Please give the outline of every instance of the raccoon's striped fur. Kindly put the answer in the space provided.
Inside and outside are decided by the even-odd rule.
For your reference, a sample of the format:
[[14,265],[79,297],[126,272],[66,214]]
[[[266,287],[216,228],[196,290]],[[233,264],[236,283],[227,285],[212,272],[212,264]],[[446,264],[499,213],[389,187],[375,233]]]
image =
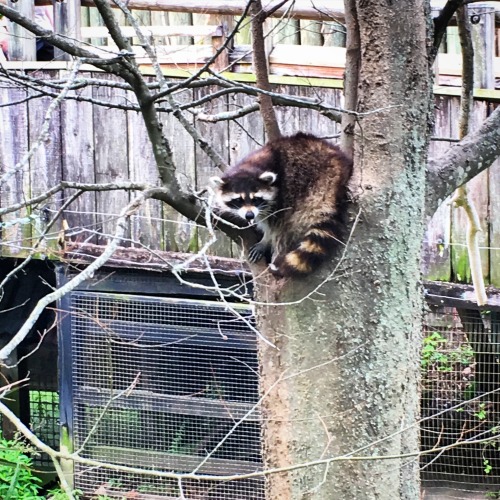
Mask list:
[[254,263],[265,256],[273,274],[280,276],[296,276],[309,274],[328,258],[342,237],[346,186],[352,172],[352,162],[337,146],[315,136],[303,133],[299,133],[293,136],[281,138],[268,143],[262,148],[248,155],[231,168],[221,177],[211,178],[216,187],[219,208],[232,213],[251,224],[255,223],[263,235],[262,240],[250,249],[248,259]]

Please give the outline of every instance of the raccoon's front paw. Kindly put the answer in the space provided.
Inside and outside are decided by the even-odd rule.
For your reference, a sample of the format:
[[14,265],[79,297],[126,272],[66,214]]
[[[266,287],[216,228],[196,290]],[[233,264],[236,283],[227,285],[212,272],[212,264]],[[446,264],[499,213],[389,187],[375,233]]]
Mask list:
[[259,242],[251,247],[248,253],[248,261],[251,263],[255,263],[264,258],[267,259],[270,251],[269,246],[261,242]]

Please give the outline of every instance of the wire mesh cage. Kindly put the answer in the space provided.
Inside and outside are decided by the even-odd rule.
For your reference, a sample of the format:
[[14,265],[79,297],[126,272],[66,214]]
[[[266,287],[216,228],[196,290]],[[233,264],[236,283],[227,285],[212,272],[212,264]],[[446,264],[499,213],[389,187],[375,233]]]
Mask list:
[[[231,307],[215,302],[107,293],[73,292],[70,298],[71,322],[70,331],[71,341],[72,419],[73,445],[85,457],[113,464],[138,468],[145,471],[170,471],[229,476],[259,471],[262,467],[260,444],[260,416],[256,408],[258,399],[258,374],[256,344],[251,309],[234,303]],[[132,474],[100,467],[76,465],[75,470],[75,487],[89,494],[123,495],[129,493],[162,495],[162,498],[211,499],[264,499],[262,479],[249,479],[237,481],[181,481],[145,474]]]
[[500,313],[442,307],[427,314],[425,320],[422,359],[422,403],[421,448],[425,453],[421,462],[423,487],[437,487],[450,488],[455,491],[453,498],[470,498],[469,493],[473,491],[495,496],[500,490]]
[[[59,449],[59,437],[60,433],[59,418],[59,396],[57,392],[46,390],[35,390],[31,389],[29,392],[29,403],[30,425],[31,430],[46,444],[55,449]],[[53,469],[53,463],[49,456],[43,452],[34,457],[34,464],[36,468]]]

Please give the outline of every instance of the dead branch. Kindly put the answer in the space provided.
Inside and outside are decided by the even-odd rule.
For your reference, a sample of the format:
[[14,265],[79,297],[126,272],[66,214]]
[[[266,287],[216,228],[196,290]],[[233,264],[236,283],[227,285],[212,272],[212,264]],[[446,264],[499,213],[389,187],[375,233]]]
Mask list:
[[[3,74],[3,78],[16,84],[14,87],[22,87],[26,89],[30,89],[35,94],[28,94],[25,98],[2,104],[0,107],[7,107],[43,97],[50,97],[55,99],[59,96],[58,92],[47,90],[43,88],[44,84],[36,82],[36,78],[33,82],[28,78],[19,78],[19,73],[15,72],[7,71],[3,68],[0,68],[0,74]],[[139,105],[115,103],[107,101],[103,101],[95,98],[76,94],[67,94],[65,99],[81,102],[88,102],[95,105],[107,108],[120,109],[126,111],[133,111],[140,112]],[[76,84],[68,86],[68,90],[77,90],[84,87],[80,84]],[[52,87],[59,89],[65,88],[59,85]],[[47,84],[46,86],[50,88]]]
[[[362,114],[340,108],[336,106],[331,106],[322,102],[321,100],[313,98],[308,98],[276,93],[271,91],[267,91],[253,86],[247,85],[242,82],[234,82],[209,70],[211,74],[213,82],[221,86],[234,88],[236,92],[257,96],[260,94],[265,94],[272,97],[273,103],[285,106],[293,106],[313,109],[337,122],[341,121],[343,113],[349,113],[356,116],[362,116]],[[373,112],[378,112],[378,109]]]
[[153,187],[142,183],[126,182],[121,182],[101,184],[82,183],[67,181],[62,181],[45,192],[37,196],[19,203],[14,204],[0,209],[0,216],[11,213],[28,206],[32,206],[46,200],[55,194],[65,189],[74,189],[84,191],[91,191],[98,192],[118,190],[139,190],[144,191]]
[[207,122],[214,123],[222,121],[228,121],[237,119],[260,110],[260,104],[254,103],[236,110],[217,114],[215,115],[210,115],[205,113],[201,110],[197,110],[195,109],[191,110],[192,114],[195,115],[198,120]]

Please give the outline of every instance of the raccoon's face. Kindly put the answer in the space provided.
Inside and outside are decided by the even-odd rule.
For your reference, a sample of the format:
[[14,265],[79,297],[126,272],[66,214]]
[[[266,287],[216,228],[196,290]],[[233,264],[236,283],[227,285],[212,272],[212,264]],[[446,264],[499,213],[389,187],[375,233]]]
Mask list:
[[277,194],[277,188],[275,184],[277,176],[274,172],[266,171],[261,174],[257,177],[251,176],[246,172],[238,173],[221,177],[212,177],[211,182],[216,187],[217,201],[219,207],[234,214],[252,224],[256,221],[264,219],[272,213]]

